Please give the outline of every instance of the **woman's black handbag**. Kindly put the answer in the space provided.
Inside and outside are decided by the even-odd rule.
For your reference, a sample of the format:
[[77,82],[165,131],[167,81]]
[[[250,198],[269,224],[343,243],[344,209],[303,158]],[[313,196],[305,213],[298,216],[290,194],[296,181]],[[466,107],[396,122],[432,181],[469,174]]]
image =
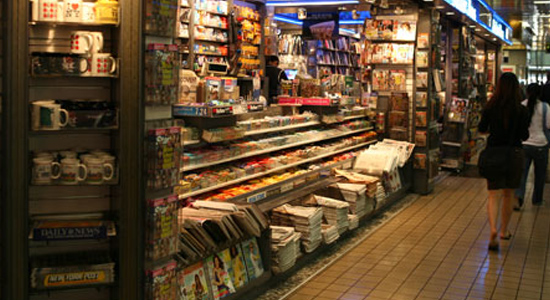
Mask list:
[[485,178],[489,180],[496,179],[505,175],[511,162],[513,158],[512,155],[514,147],[510,146],[499,146],[497,147],[487,147],[481,152],[479,156],[478,167],[480,175]]

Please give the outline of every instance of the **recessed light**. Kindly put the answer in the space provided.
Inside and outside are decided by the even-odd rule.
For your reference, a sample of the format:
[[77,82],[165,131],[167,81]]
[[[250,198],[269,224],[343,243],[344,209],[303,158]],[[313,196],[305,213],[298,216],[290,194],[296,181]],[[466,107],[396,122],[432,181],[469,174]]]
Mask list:
[[438,5],[440,6],[435,6],[436,9],[440,10],[445,8],[445,6]]
[[471,28],[476,28],[477,26],[473,24],[468,26]]
[[474,30],[477,32],[481,31],[481,29],[477,28]]
[[446,11],[446,15],[455,15],[455,13],[451,11],[447,12]]
[[485,33],[484,36],[489,37],[490,35],[491,34]]

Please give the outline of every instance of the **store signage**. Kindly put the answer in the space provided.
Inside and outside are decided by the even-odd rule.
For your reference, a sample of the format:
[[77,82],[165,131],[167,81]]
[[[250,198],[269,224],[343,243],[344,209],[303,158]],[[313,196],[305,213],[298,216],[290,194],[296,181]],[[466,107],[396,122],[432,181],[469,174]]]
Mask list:
[[472,2],[472,0],[445,0],[448,4],[452,6],[459,11],[467,16],[471,19],[475,21],[477,20],[477,11]]
[[313,12],[307,14],[307,18],[303,20],[302,31],[302,37],[305,39],[323,40],[328,39],[338,38],[339,34],[339,12]]

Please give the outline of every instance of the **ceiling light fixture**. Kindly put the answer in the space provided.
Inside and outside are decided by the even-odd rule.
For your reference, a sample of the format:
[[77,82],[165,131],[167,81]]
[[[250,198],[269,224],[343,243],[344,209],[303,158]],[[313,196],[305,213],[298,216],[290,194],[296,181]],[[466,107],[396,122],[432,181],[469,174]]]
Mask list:
[[550,4],[550,1],[546,0],[536,0],[533,2],[535,5]]
[[357,0],[342,0],[338,1],[332,0],[317,0],[313,1],[267,1],[266,6],[280,7],[299,6],[324,6],[337,5],[353,4],[357,4],[361,3]]
[[450,15],[455,15],[455,13],[451,11],[447,12],[446,11],[446,15],[452,16]]

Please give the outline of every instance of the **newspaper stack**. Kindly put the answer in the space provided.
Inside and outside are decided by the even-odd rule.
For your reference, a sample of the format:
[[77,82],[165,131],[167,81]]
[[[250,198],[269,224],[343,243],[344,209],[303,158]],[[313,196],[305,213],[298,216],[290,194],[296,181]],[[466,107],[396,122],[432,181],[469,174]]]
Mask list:
[[348,230],[349,224],[347,215],[349,210],[349,203],[326,197],[316,195],[312,195],[306,202],[315,203],[322,207],[325,220],[330,225],[336,225],[339,235],[343,233]]
[[337,240],[340,236],[337,226],[333,225],[323,224],[322,227],[323,240],[325,244],[330,244]]
[[382,182],[378,182],[377,185],[377,189],[375,199],[377,208],[379,208],[383,206],[386,200],[386,193],[384,188]]
[[272,216],[272,224],[283,226],[293,226],[297,232],[301,233],[302,244],[306,253],[310,253],[318,247],[322,241],[321,225],[323,216],[323,212],[321,208],[317,207],[312,207],[294,206],[287,204],[274,208]]
[[353,230],[357,228],[358,228],[359,224],[359,217],[357,215],[349,214],[348,213],[349,229],[349,230]]
[[349,204],[349,208],[351,213],[361,218],[371,212],[373,208],[372,204],[368,205],[367,204],[366,192],[367,186],[363,184],[343,183],[338,183],[329,187],[329,188],[333,189],[337,189],[342,196],[343,200],[347,201]]
[[300,250],[299,243],[301,234],[296,232],[295,231],[294,227],[271,226],[272,232],[271,231],[272,241],[271,247],[272,249],[272,261],[273,263],[272,268],[275,273],[285,272],[295,265],[297,257],[297,254]]

